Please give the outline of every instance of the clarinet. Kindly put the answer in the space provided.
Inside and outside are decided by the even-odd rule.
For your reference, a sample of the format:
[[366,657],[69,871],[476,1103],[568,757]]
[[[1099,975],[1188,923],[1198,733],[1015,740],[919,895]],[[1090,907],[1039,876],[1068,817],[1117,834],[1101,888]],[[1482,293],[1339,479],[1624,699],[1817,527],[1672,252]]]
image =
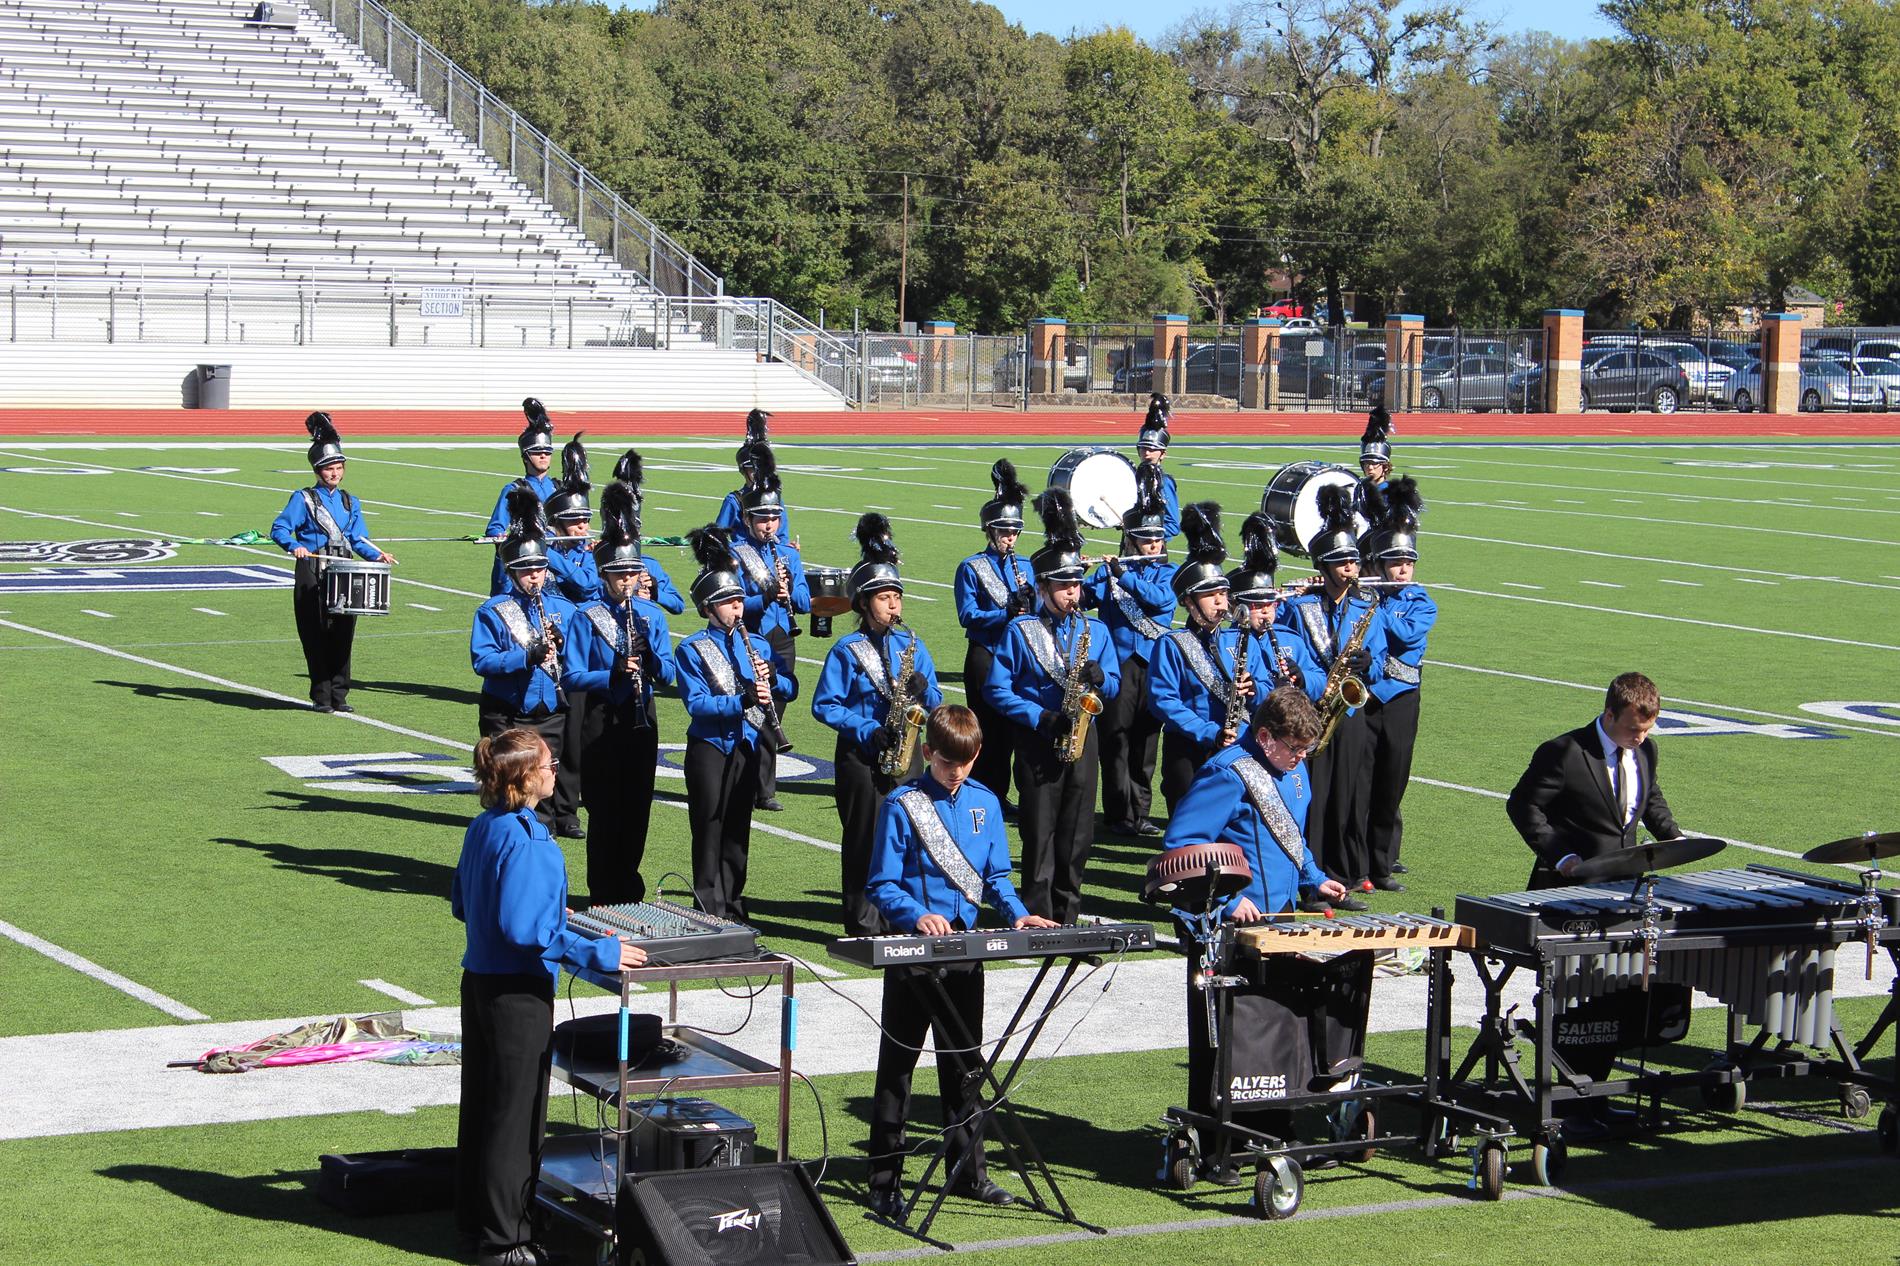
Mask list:
[[619,657],[622,664],[631,663],[628,675],[633,689],[635,709],[634,728],[641,729],[649,726],[645,696],[645,681],[642,667],[647,649],[645,636],[637,627],[637,616],[630,600],[627,607],[627,618],[622,634]]
[[743,626],[736,626],[745,646],[756,681],[766,682],[768,690],[767,701],[761,705],[762,719],[760,730],[773,744],[775,749],[786,747],[786,739],[774,704],[770,697],[772,674],[766,662],[758,654]]
[[[1017,584],[1016,554],[1013,543],[1003,551],[1002,557],[1007,569],[1007,576],[1012,595],[1022,594],[1033,589],[1033,581],[1027,581]],[[1026,614],[1032,607],[1032,603],[1026,601],[1023,610]]]
[[557,623],[547,616],[541,596],[537,593],[534,599],[534,617],[544,640],[554,653],[552,668],[545,669],[557,686],[562,679],[562,658],[565,646],[565,639]]
[[1292,684],[1295,680],[1294,669],[1289,657],[1280,644],[1270,623],[1267,630],[1267,636],[1273,656],[1279,684]]
[[792,599],[789,572],[775,542],[770,545],[772,551],[773,567],[771,575],[776,590],[767,600],[783,604],[785,610],[789,632],[794,636],[802,635],[803,631],[798,625]]

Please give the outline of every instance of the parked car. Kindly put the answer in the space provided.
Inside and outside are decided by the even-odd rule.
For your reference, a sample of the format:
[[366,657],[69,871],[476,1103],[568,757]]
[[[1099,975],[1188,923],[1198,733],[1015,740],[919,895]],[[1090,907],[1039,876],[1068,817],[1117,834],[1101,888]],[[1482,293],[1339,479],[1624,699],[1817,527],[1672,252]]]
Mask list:
[[1731,373],[1714,388],[1709,398],[1711,403],[1719,407],[1749,411],[1761,400],[1759,357],[1750,355],[1728,355],[1717,358]]
[[1419,405],[1426,410],[1469,409],[1482,412],[1508,405],[1507,378],[1513,368],[1504,358],[1495,356],[1467,355],[1441,372],[1420,378]]
[[1261,308],[1258,314],[1264,318],[1278,318],[1282,319],[1299,318],[1305,316],[1304,305],[1292,299],[1286,299],[1275,301]]
[[[1092,376],[1089,352],[1085,345],[1065,345],[1061,389],[1087,393],[1092,387]],[[1019,392],[1023,386],[1023,368],[1025,357],[1024,349],[1018,348],[1009,351],[999,358],[992,370],[992,390],[999,393]]]
[[1672,342],[1644,346],[1644,351],[1654,351],[1672,359],[1682,368],[1689,383],[1689,399],[1694,400],[1713,401],[1727,395],[1727,380],[1734,374],[1732,370],[1699,345]]
[[[1238,396],[1242,363],[1241,348],[1235,343],[1190,344],[1185,369],[1185,390],[1187,394]],[[1118,371],[1113,381],[1115,393],[1138,394],[1154,391],[1154,362],[1149,360]]]
[[1804,358],[1799,362],[1800,380],[1799,408],[1805,412],[1876,408],[1881,400],[1881,389],[1870,380],[1851,374],[1846,364],[1833,360]]
[[1818,334],[1804,337],[1801,354],[1803,359],[1845,360],[1863,358],[1875,358],[1900,360],[1900,342],[1887,338],[1869,339],[1857,338],[1847,335]]
[[1283,334],[1296,331],[1308,331],[1315,332],[1320,329],[1319,323],[1312,318],[1296,317],[1284,321],[1282,328]]
[[1582,374],[1580,400],[1582,408],[1603,407],[1626,410],[1645,406],[1657,413],[1674,413],[1689,396],[1688,377],[1674,359],[1654,351],[1612,347],[1596,359],[1586,361]]
[[1871,383],[1879,389],[1877,405],[1882,410],[1900,409],[1900,361],[1874,357],[1859,357],[1843,363],[1855,379]]

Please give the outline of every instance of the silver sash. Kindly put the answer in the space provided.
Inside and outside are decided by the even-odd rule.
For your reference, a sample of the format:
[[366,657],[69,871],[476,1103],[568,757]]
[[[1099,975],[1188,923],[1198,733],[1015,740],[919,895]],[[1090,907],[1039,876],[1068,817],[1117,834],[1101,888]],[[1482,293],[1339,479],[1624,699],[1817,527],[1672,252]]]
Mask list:
[[1421,669],[1408,665],[1395,656],[1388,655],[1383,664],[1384,675],[1391,679],[1415,686],[1421,683]]
[[308,512],[319,528],[325,532],[328,538],[325,548],[338,551],[346,551],[348,543],[343,532],[327,508],[315,494],[314,489],[301,489],[300,492],[305,502]]
[[1271,775],[1257,760],[1243,753],[1235,759],[1231,767],[1241,779],[1251,801],[1262,816],[1275,841],[1296,867],[1302,866],[1307,856],[1305,842]]
[[870,681],[879,697],[887,700],[891,697],[892,687],[887,667],[870,638],[866,636],[857,641],[846,644],[846,648],[851,652]]
[[535,638],[536,632],[519,603],[511,598],[497,604],[494,609],[504,625],[519,646],[526,649]]
[[763,594],[773,594],[778,587],[776,581],[776,569],[768,565],[759,550],[744,541],[735,541],[730,545],[731,552],[738,562],[748,581]]
[[1059,683],[1064,680],[1068,671],[1067,657],[1059,647],[1051,631],[1038,616],[1018,617],[1015,625],[1023,635],[1026,644],[1037,664],[1051,680]]
[[930,797],[914,786],[899,793],[898,797],[913,825],[925,850],[942,873],[973,906],[981,907],[983,894],[982,880],[939,816]]
[[1166,635],[1175,645],[1192,673],[1211,694],[1218,698],[1224,698],[1229,683],[1223,678],[1192,629],[1172,629]]
[[[980,554],[970,558],[970,564],[979,586],[992,603],[999,607],[1006,606],[1015,588],[1014,575],[1006,582],[994,561],[985,554]],[[1016,571],[1012,555],[1011,572]]]
[[[686,639],[687,644],[693,645],[714,686],[721,694],[738,695],[744,693],[739,684],[739,676],[720,642],[706,629]],[[757,730],[765,723],[763,709],[755,703],[745,709],[743,718]]]
[[1329,664],[1334,652],[1332,632],[1323,615],[1322,602],[1317,600],[1312,602],[1298,603],[1296,607],[1318,659],[1324,664]]
[[[627,634],[606,605],[591,605],[583,610],[600,635],[617,655]],[[630,610],[629,621],[633,618]]]
[[1118,580],[1111,571],[1109,578],[1111,595],[1130,626],[1143,638],[1151,640],[1158,638],[1167,628],[1153,619],[1142,609],[1132,595],[1122,588]]

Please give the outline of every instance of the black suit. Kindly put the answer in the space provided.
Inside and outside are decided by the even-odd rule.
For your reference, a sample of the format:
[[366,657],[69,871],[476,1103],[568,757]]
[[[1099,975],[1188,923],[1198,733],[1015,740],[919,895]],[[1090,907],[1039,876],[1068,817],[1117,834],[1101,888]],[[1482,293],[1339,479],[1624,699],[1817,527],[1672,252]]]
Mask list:
[[1541,744],[1507,800],[1507,811],[1513,824],[1538,857],[1529,882],[1530,889],[1561,886],[1569,882],[1554,867],[1570,853],[1586,860],[1635,845],[1638,825],[1645,825],[1658,840],[1681,835],[1656,779],[1657,749],[1653,739],[1647,739],[1635,753],[1639,782],[1634,798],[1636,810],[1628,825],[1623,827],[1595,721]]

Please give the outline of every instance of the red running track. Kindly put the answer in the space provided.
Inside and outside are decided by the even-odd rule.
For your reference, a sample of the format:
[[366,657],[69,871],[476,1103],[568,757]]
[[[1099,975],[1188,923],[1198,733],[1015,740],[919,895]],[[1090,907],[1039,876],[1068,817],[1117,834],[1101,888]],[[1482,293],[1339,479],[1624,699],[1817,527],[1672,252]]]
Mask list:
[[[1600,413],[1584,415],[1400,414],[1395,433],[1406,439],[1623,439],[1655,441],[1733,438],[1765,440],[1815,438],[1886,440],[1900,438],[1900,414],[1875,415],[1690,413],[1666,415]],[[1142,415],[1134,411],[1079,408],[1041,411],[977,410],[848,411],[776,414],[770,423],[773,437],[1006,439],[1034,435],[1083,436],[1096,431],[1105,443],[1132,440]],[[155,436],[296,438],[304,435],[303,410],[78,409],[0,409],[0,436]],[[1355,441],[1365,425],[1363,413],[1183,412],[1174,413],[1170,426],[1178,438],[1218,441],[1310,437],[1341,442]],[[381,437],[446,437],[512,439],[523,425],[519,411],[417,410],[336,412],[335,423],[347,439]],[[738,439],[744,430],[740,415],[702,412],[558,411],[551,414],[561,434],[582,428],[602,438],[697,436]]]

